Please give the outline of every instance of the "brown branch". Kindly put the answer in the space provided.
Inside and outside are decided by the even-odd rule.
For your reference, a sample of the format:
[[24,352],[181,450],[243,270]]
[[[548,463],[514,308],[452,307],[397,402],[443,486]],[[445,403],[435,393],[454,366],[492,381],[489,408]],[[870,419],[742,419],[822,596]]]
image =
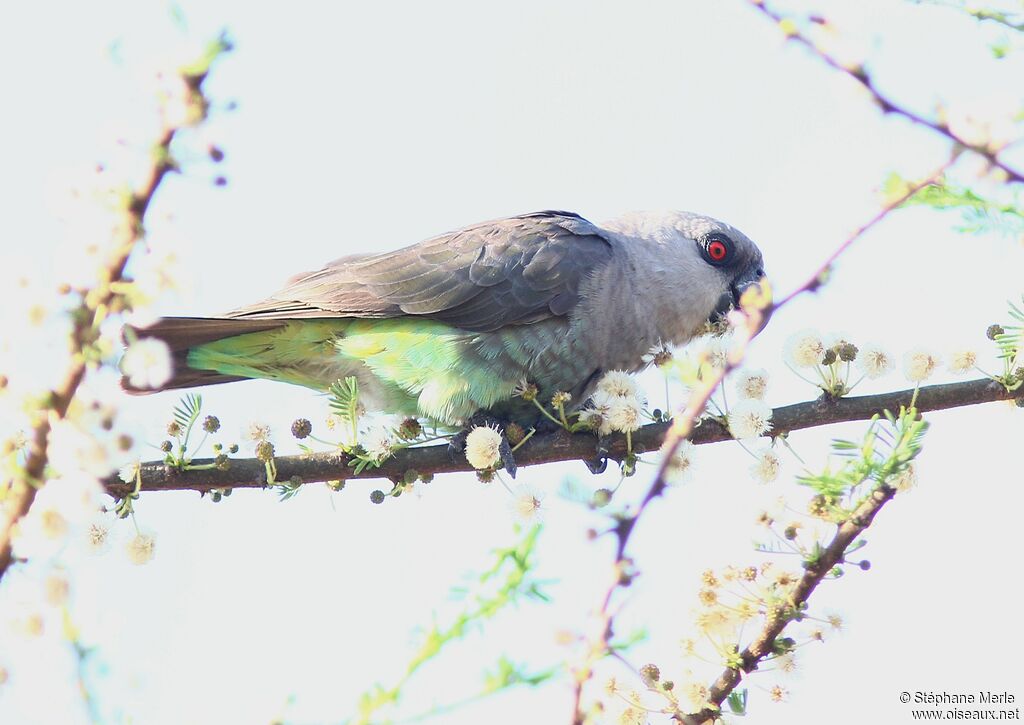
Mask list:
[[747,346],[763,326],[769,316],[803,293],[817,290],[825,280],[832,265],[848,248],[868,231],[921,190],[936,181],[955,158],[955,154],[952,158],[919,182],[908,186],[900,196],[886,204],[870,219],[845,238],[806,280],[772,306],[769,300],[760,299],[737,314],[740,320],[736,327],[739,331],[735,348],[731,351],[726,365],[693,391],[686,409],[667,431],[662,448],[662,457],[654,480],[638,507],[632,514],[620,518],[614,532],[618,540],[614,577],[604,595],[599,613],[603,626],[600,640],[591,646],[585,665],[575,675],[573,725],[580,725],[585,719],[581,707],[583,685],[590,679],[593,662],[608,651],[608,643],[612,640],[614,615],[610,611],[611,601],[617,589],[629,580],[628,572],[631,562],[624,556],[628,541],[638,520],[650,502],[662,494],[666,487],[666,477],[669,466],[682,441],[690,435],[714,392],[729,372],[741,363]]
[[[81,383],[92,366],[90,351],[99,338],[100,325],[108,314],[124,302],[115,290],[116,283],[122,280],[125,267],[133,251],[144,236],[144,219],[156,192],[168,172],[175,169],[170,148],[177,133],[185,125],[165,124],[153,148],[152,160],[144,179],[126,202],[121,221],[114,233],[111,257],[101,270],[95,287],[81,292],[81,302],[69,313],[72,321],[70,359],[62,380],[49,394],[46,407],[40,411],[30,432],[25,463],[8,484],[2,500],[0,515],[0,579],[12,563],[12,534],[14,526],[29,510],[39,487],[43,484],[47,466],[49,436],[54,423],[64,419]],[[213,60],[228,47],[224,41],[218,41],[203,58],[181,72],[181,76],[188,89],[190,107],[196,108],[199,119],[205,115],[206,103],[202,96],[201,87]]]
[[993,166],[1003,171],[1009,180],[1024,184],[1024,173],[1002,161],[999,156],[1006,146],[971,142],[952,130],[946,121],[931,119],[905,107],[880,90],[870,74],[862,65],[845,63],[821,47],[810,37],[800,32],[793,20],[771,9],[761,0],[747,0],[753,7],[780,26],[788,39],[804,46],[830,67],[843,73],[863,87],[873,98],[884,113],[894,113],[943,136],[958,146],[971,151],[983,157]]
[[[334,480],[377,479],[401,480],[408,471],[431,474],[474,471],[463,458],[456,460],[449,456],[446,444],[400,450],[378,469],[367,468],[356,475],[342,451],[275,457],[279,481],[297,477],[305,484]],[[886,393],[835,399],[823,397],[816,400],[778,407],[774,410],[772,435],[850,421],[867,420],[887,409],[894,412],[911,401],[912,388]],[[266,486],[265,464],[256,458],[232,459],[227,470],[177,470],[158,461],[142,463],[142,492],[184,490],[204,492],[224,488],[258,488]],[[920,387],[916,408],[924,412],[1009,400],[1024,396],[1024,387],[1011,393],[998,383],[986,378],[962,382]],[[555,462],[594,459],[596,438],[590,433],[556,432],[535,436],[516,452],[516,461],[521,467]],[[654,451],[662,445],[671,423],[651,423],[635,432],[632,437],[635,449]],[[695,445],[732,440],[727,430],[715,420],[706,419],[691,432],[690,439]],[[122,497],[135,488],[111,474],[103,483],[111,496]],[[612,442],[609,453],[611,459],[621,461],[626,455],[625,439],[619,435]],[[194,465],[212,464],[212,459],[195,459]]]
[[918,3],[925,2],[931,5],[961,12],[980,22],[989,21],[1011,30],[1024,33],[1024,21],[1018,21],[1013,17],[1017,14],[980,7],[974,8],[938,0],[914,0]]
[[[744,675],[756,669],[761,660],[770,654],[777,638],[829,571],[842,560],[848,547],[871,523],[878,512],[894,496],[894,489],[882,484],[839,526],[835,535],[815,564],[807,567],[792,596],[792,607],[771,612],[763,629],[740,655],[740,667],[727,668],[711,686],[707,707],[693,716],[676,712],[674,717],[687,725],[699,725],[718,719],[720,706],[739,683]],[[800,32],[793,21],[769,9],[762,0],[747,0],[757,9],[779,25],[788,38],[803,45],[828,65],[855,80],[873,97],[884,113],[894,113],[941,134],[954,143],[953,156],[933,178],[953,162],[960,148],[973,151],[1004,172],[1011,181],[1024,183],[1024,175],[1002,161],[998,155],[1006,146],[971,143],[954,132],[945,121],[926,118],[898,104],[879,90],[863,65],[847,65],[822,48],[813,40]],[[836,248],[813,277],[781,300],[777,307],[784,305],[799,294],[816,289],[824,279],[832,264],[855,240],[926,185],[920,184],[906,190],[902,198],[888,205]],[[917,409],[921,412],[954,406],[957,393],[970,387],[986,393],[993,392],[1001,397],[1021,399],[1024,389],[1009,393],[1002,385],[989,380],[977,380],[962,384],[933,386],[922,389],[928,402]],[[909,405],[909,395],[895,405]]]
[[770,300],[766,299],[738,314],[742,318],[735,348],[731,350],[726,365],[718,369],[692,393],[684,411],[667,429],[661,449],[661,458],[654,480],[635,511],[618,519],[614,532],[617,542],[614,576],[603,597],[598,615],[601,622],[600,639],[590,644],[583,667],[574,673],[573,725],[582,725],[586,719],[582,706],[583,687],[591,677],[593,664],[608,652],[613,635],[614,614],[611,610],[611,603],[616,591],[630,582],[632,562],[625,554],[628,543],[637,523],[651,501],[662,495],[667,486],[667,477],[670,464],[683,440],[692,435],[715,390],[723,383],[727,374],[741,363],[747,346],[762,327]]
[[678,714],[673,717],[688,725],[701,725],[715,720],[720,714],[720,706],[740,682],[744,674],[754,671],[765,657],[771,654],[776,639],[805,603],[827,574],[837,565],[843,562],[846,550],[872,522],[874,518],[884,505],[894,497],[895,489],[886,485],[881,485],[873,491],[841,525],[819,558],[812,564],[807,564],[804,574],[794,589],[789,606],[773,609],[769,613],[764,627],[755,638],[740,654],[741,665],[737,668],[727,667],[710,687],[708,701],[713,707],[707,707],[695,714],[690,715]]

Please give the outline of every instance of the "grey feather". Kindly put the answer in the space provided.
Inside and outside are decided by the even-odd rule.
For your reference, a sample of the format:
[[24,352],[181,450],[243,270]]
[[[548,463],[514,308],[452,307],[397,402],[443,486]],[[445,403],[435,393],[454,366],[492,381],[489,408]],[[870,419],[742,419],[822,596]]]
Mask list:
[[301,277],[267,300],[229,313],[229,317],[259,319],[347,317],[379,318],[412,315],[435,319],[469,331],[482,332],[567,315],[578,302],[580,287],[590,275],[610,261],[613,250],[604,230],[569,212],[546,211],[473,225],[394,252],[335,260],[320,270]]

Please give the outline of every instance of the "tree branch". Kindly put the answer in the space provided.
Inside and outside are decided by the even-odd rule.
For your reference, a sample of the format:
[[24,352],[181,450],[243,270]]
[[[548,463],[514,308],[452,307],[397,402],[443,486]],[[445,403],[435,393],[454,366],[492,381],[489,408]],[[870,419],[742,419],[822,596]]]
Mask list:
[[1015,18],[1020,14],[981,7],[972,7],[939,0],[913,0],[917,3],[926,2],[931,5],[961,12],[981,22],[989,21],[1015,31],[1024,33],[1024,20],[1019,21]]
[[[81,302],[69,313],[72,321],[70,359],[61,382],[49,393],[47,405],[40,411],[30,432],[25,463],[0,494],[0,579],[12,562],[12,531],[15,524],[29,511],[37,490],[45,480],[50,432],[54,423],[64,419],[81,383],[92,366],[90,351],[98,340],[100,324],[120,302],[115,283],[121,281],[129,258],[139,242],[144,238],[144,219],[157,190],[168,172],[175,170],[170,147],[177,134],[187,123],[167,124],[163,127],[153,148],[150,165],[142,182],[126,201],[121,221],[114,233],[111,257],[101,270],[95,287],[81,292]],[[201,119],[207,108],[201,89],[211,63],[227,46],[222,40],[192,66],[181,70],[181,76],[189,91],[189,105],[195,105]]]
[[[616,590],[630,579],[627,571],[632,562],[625,556],[626,547],[638,520],[650,502],[662,494],[666,487],[667,471],[683,439],[692,437],[699,419],[715,391],[724,381],[727,374],[741,363],[747,346],[764,325],[770,316],[803,293],[815,291],[823,284],[832,265],[853,243],[921,190],[935,181],[956,157],[952,158],[919,182],[910,185],[896,198],[888,202],[869,220],[844,239],[808,278],[775,304],[771,304],[770,293],[762,287],[759,297],[731,319],[739,334],[724,367],[717,370],[692,392],[686,408],[665,433],[661,460],[655,477],[636,510],[621,518],[613,531],[618,541],[614,577],[605,593],[598,613],[603,623],[600,640],[592,644],[585,664],[575,675],[573,725],[580,725],[584,719],[581,705],[584,684],[591,678],[592,663],[607,652],[613,633],[614,616],[610,611],[611,602]],[[785,427],[776,427],[776,432],[785,431]]]
[[846,550],[871,523],[876,515],[886,503],[892,499],[896,491],[891,486],[881,485],[873,491],[861,505],[840,525],[834,536],[815,563],[806,567],[805,572],[793,591],[790,606],[776,608],[769,613],[765,625],[755,638],[740,654],[741,666],[736,668],[727,667],[714,682],[709,691],[708,702],[715,707],[707,707],[695,714],[689,715],[678,714],[673,717],[687,725],[701,725],[715,720],[720,714],[720,705],[738,685],[744,675],[756,670],[762,659],[771,654],[776,639],[797,614],[826,575],[837,565],[843,562]]
[[[332,480],[375,479],[402,480],[408,471],[431,474],[473,471],[464,458],[452,460],[446,444],[400,450],[377,469],[367,468],[358,474],[354,473],[345,454],[339,451],[277,457],[275,461],[280,482],[297,476],[304,484]],[[866,420],[886,409],[896,411],[902,405],[909,405],[913,391],[906,389],[882,394],[834,399],[826,398],[783,406],[774,410],[772,435],[849,421]],[[141,464],[142,491],[190,490],[205,492],[212,489],[265,487],[266,481],[265,464],[256,458],[231,460],[228,470],[178,470],[157,461]],[[964,382],[921,387],[915,407],[924,412],[1024,397],[1024,387],[1012,393],[988,378]],[[571,433],[561,431],[535,436],[516,452],[516,459],[520,467],[562,461],[594,459],[596,439],[589,433]],[[634,448],[651,451],[660,448],[671,423],[651,423],[632,434]],[[689,439],[696,445],[732,440],[728,431],[716,421],[707,419],[695,428]],[[110,495],[122,497],[135,488],[112,475],[103,482]],[[617,437],[610,447],[609,457],[620,462],[626,453],[625,438]],[[211,464],[213,459],[196,459],[194,465]]]
[[788,39],[804,46],[830,67],[843,73],[861,85],[873,98],[884,113],[892,113],[902,116],[914,123],[928,128],[958,145],[983,157],[993,166],[1002,170],[1010,181],[1024,184],[1024,173],[1002,161],[999,156],[1005,147],[991,143],[985,144],[969,141],[954,131],[945,120],[929,118],[905,107],[880,90],[869,73],[862,65],[845,63],[820,46],[810,37],[800,32],[794,21],[771,9],[761,0],[747,0],[754,8],[778,24]]

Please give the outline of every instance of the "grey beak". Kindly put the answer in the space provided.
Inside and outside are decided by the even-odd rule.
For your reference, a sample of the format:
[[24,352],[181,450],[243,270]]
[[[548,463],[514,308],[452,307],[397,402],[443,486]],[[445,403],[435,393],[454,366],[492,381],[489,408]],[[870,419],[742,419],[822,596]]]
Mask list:
[[[744,292],[749,288],[760,283],[765,277],[764,270],[760,267],[753,267],[744,271],[731,282],[728,292],[721,295],[712,313],[711,320],[722,318],[732,309],[739,307],[739,301]],[[760,330],[766,324],[771,312],[770,308],[766,313],[761,325]]]

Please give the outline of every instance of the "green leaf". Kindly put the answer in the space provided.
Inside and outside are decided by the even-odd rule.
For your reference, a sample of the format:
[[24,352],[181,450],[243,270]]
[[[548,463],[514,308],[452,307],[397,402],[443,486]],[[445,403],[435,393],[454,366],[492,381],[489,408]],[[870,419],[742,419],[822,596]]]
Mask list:
[[797,483],[810,487],[820,494],[835,498],[853,494],[856,488],[868,480],[882,485],[889,479],[903,472],[920,450],[928,423],[917,418],[917,409],[900,408],[898,417],[888,410],[884,411],[884,423],[881,416],[874,415],[860,443],[846,440],[834,440],[832,444],[833,451],[844,460],[837,470],[828,464],[821,473],[807,473],[797,477]]
[[730,710],[733,714],[741,716],[747,714],[748,690],[746,689],[732,691],[727,698],[726,702]]
[[[405,685],[424,665],[442,655],[448,645],[465,637],[470,631],[481,627],[508,606],[516,604],[521,598],[537,595],[541,583],[532,578],[535,547],[541,528],[538,524],[525,531],[514,545],[496,550],[494,564],[477,577],[472,592],[467,592],[461,587],[452,589],[464,603],[464,609],[446,624],[434,623],[422,636],[419,646],[406,666],[404,673],[392,687],[386,688],[376,685],[361,696],[357,715],[349,722],[353,725],[366,725],[372,722],[381,722],[375,713],[386,705],[400,702]],[[486,674],[483,691],[470,699],[486,696],[517,684],[536,685],[554,677],[563,670],[559,667],[529,674],[523,666],[517,666],[505,656],[498,661],[497,671]],[[439,713],[446,712],[469,700],[465,700],[435,709]]]
[[356,418],[358,403],[358,381],[353,375],[335,382],[329,389],[332,399],[329,405],[341,419],[347,423],[351,423]]
[[178,406],[175,407],[173,413],[174,419],[186,432],[197,421],[201,411],[202,402],[202,398],[200,394],[191,393],[182,398]]
[[[944,180],[924,187],[904,203],[904,206],[926,206],[939,211],[960,211],[961,224],[954,228],[961,233],[979,234],[992,232],[1014,239],[1024,234],[1024,202],[1017,196],[1011,201],[1002,201],[986,198],[969,188],[952,185]],[[906,190],[909,183],[898,174],[892,173],[882,187],[887,195],[897,196]]]
[[329,404],[335,413],[349,428],[352,434],[352,444],[356,443],[358,436],[358,404],[359,390],[357,377],[349,376],[335,382],[329,389],[331,399]]

